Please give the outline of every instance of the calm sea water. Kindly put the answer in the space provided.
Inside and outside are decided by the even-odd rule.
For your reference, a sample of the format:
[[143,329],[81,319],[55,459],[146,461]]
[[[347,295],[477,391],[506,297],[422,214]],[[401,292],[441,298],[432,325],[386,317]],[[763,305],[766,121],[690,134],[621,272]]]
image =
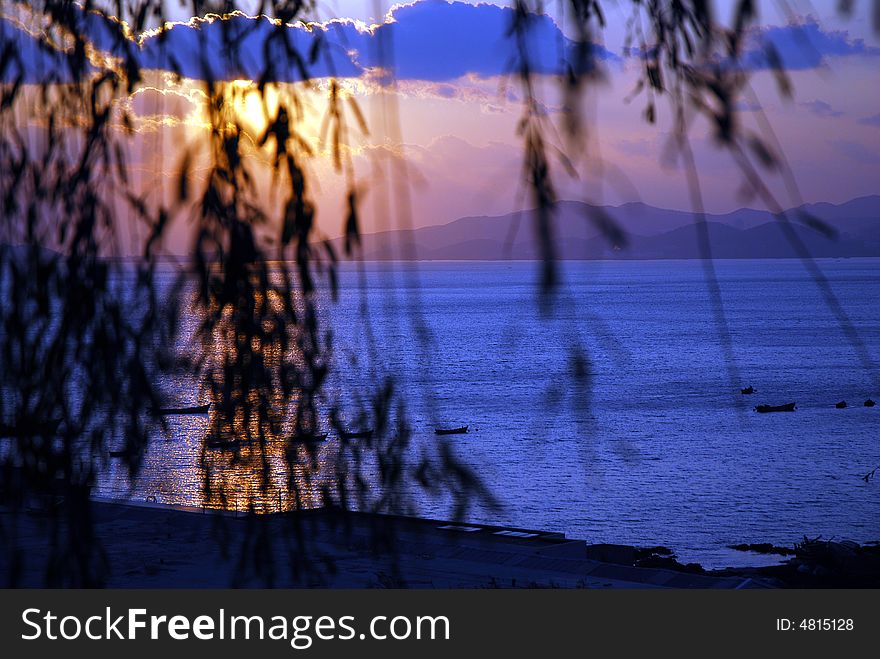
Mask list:
[[[416,451],[435,440],[435,425],[470,425],[471,433],[451,438],[459,458],[471,465],[500,503],[500,510],[478,505],[469,511],[470,520],[558,531],[587,541],[670,546],[681,559],[715,567],[761,561],[759,557],[731,552],[726,545],[743,542],[771,542],[789,545],[806,535],[861,541],[880,540],[880,477],[867,483],[860,477],[880,464],[880,407],[863,408],[865,398],[880,399],[876,384],[879,373],[866,370],[804,267],[794,260],[716,262],[739,381],[730,381],[700,262],[571,262],[562,264],[563,292],[548,309],[538,305],[536,263],[474,263],[367,264],[364,279],[354,270],[343,272],[340,301],[328,309],[335,324],[338,373],[329,385],[344,397],[368,390],[384,377],[392,374],[404,396]],[[198,447],[205,419],[173,419],[171,438],[154,444],[133,496],[174,503],[194,503],[199,489]],[[874,362],[880,365],[880,260],[828,260],[819,263]],[[580,349],[589,359],[590,387],[584,389],[571,375],[573,351]],[[759,415],[750,409],[760,403],[779,404],[795,401],[796,413]],[[440,518],[451,514],[446,504],[424,498],[419,512]],[[120,494],[124,477],[118,473],[101,487],[104,494]],[[743,398],[738,389],[751,384],[758,393]],[[848,400],[850,408],[835,410],[837,400]],[[334,451],[332,438],[321,451]]]

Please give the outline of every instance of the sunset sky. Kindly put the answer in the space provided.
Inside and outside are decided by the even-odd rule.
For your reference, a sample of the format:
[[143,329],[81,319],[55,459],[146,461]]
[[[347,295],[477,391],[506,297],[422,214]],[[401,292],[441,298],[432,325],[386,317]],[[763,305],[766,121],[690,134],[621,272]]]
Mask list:
[[[363,136],[354,125],[349,143],[359,189],[369,198],[375,158],[406,158],[412,182],[413,223],[417,226],[449,222],[462,216],[507,213],[520,205],[522,146],[515,129],[522,112],[517,81],[507,76],[514,50],[505,32],[511,11],[503,4],[472,4],[425,0],[405,5],[339,0],[320,4],[318,12],[331,55],[310,69],[319,91],[309,94],[302,134],[318,148],[308,166],[319,186],[312,189],[321,229],[329,237],[341,233],[346,179],[334,172],[328,149],[318,141],[328,76],[342,77],[342,88],[360,104],[371,132]],[[762,112],[774,129],[806,201],[842,202],[858,196],[880,193],[880,39],[871,29],[870,2],[857,2],[852,17],[839,16],[837,0],[789,3],[760,2],[762,29],[752,37],[770,39],[779,48],[794,84],[795,98],[790,102],[780,96],[756,45],[751,61],[755,98],[740,99],[742,125],[757,129]],[[685,209],[690,207],[682,171],[663,157],[663,143],[670,130],[668,105],[658,104],[658,124],[643,121],[644,95],[628,101],[638,75],[638,60],[624,54],[628,2],[608,3],[608,24],[596,52],[606,71],[606,81],[589,92],[585,104],[590,128],[587,159],[577,162],[577,180],[556,169],[559,197],[611,204],[639,200],[656,206]],[[228,81],[235,112],[258,135],[265,126],[264,110],[255,94],[248,95],[248,78],[263,67],[260,31],[255,32],[242,69],[232,70],[217,47],[216,31],[223,19],[196,20],[172,6],[172,17],[182,22],[171,27],[164,51],[157,46],[155,31],[132,37],[143,67],[150,70],[141,86],[127,101],[138,119],[134,166],[146,185],[171,178],[181,145],[199,143],[207,129],[197,52],[208,52],[215,76]],[[697,124],[692,135],[708,209],[720,212],[761,203],[741,196],[738,176],[728,156],[718,152],[706,125]],[[566,36],[572,36],[555,3],[548,3],[549,16],[534,27],[535,56],[546,113],[557,122],[562,108],[553,77]],[[392,30],[399,122],[386,123],[389,89],[381,90],[375,44],[379,30]],[[32,68],[25,82],[36,82],[52,59],[26,42],[32,38],[7,17],[2,30],[17,39]],[[268,97],[269,105],[304,82],[298,71],[283,71]],[[366,205],[364,231],[391,228]],[[290,26],[296,46],[308,50],[313,37],[300,26]],[[176,83],[167,73],[172,54],[186,77]],[[249,22],[254,3],[239,3],[243,13],[227,20]],[[796,205],[779,181],[772,186],[786,206]],[[95,46],[100,49],[104,27],[93,21]],[[731,15],[733,2],[715,4]],[[785,16],[783,6],[792,7],[793,15]]]

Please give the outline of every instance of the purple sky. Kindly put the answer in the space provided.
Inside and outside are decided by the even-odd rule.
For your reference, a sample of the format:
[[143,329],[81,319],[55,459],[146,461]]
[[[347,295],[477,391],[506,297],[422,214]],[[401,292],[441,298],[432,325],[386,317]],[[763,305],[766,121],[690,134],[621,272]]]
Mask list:
[[[429,0],[393,8],[356,0],[320,4],[318,17],[383,23],[366,30],[366,23],[330,22],[324,28],[331,57],[312,68],[320,92],[308,93],[302,133],[318,145],[327,75],[341,75],[343,90],[358,101],[371,128],[369,135],[351,134],[349,149],[359,188],[366,191],[365,230],[389,228],[371,207],[379,193],[374,171],[405,158],[411,178],[415,225],[443,223],[465,215],[506,213],[520,205],[522,148],[515,129],[522,112],[517,84],[504,76],[515,53],[505,33],[509,12],[500,5],[478,5]],[[781,98],[755,49],[753,87],[755,98],[740,99],[742,126],[757,131],[768,120],[788,160],[805,201],[842,202],[857,196],[880,193],[880,43],[869,27],[869,2],[857,2],[854,17],[839,17],[836,0],[792,3],[799,27],[791,27],[774,2],[762,2],[762,37],[773,40],[790,70],[796,96],[791,102]],[[656,126],[643,122],[644,96],[627,103],[638,73],[638,60],[623,56],[624,3],[610,3],[609,24],[595,50],[607,73],[607,82],[590,90],[584,98],[589,120],[588,158],[576,161],[577,178],[569,177],[557,162],[554,169],[559,197],[614,204],[635,200],[670,208],[691,207],[680,167],[662,156],[670,128],[669,108],[661,102]],[[144,85],[127,102],[138,117],[140,133],[132,146],[145,182],[168,177],[181,144],[197,144],[206,130],[199,67],[192,53],[215,46],[220,21],[172,26],[163,52],[154,35],[143,35],[139,51],[143,65],[156,71],[147,75]],[[716,148],[707,125],[697,123],[691,133],[708,210],[721,211],[762,204],[741,195],[740,179],[729,157]],[[246,79],[264,66],[258,31],[244,65],[233,69],[219,52],[211,57],[213,75],[230,80],[230,99],[237,115],[258,134],[266,123],[256,94],[249,94]],[[340,233],[346,178],[334,172],[329,155],[320,149],[308,165],[319,185],[312,188],[322,228],[329,236]],[[569,45],[556,15],[538,20],[532,34],[536,70],[544,74],[557,73],[559,56]],[[374,46],[383,30],[394,39],[397,88],[392,97],[375,82],[382,75]],[[559,124],[561,102],[551,75],[543,75],[538,82],[549,119]],[[268,104],[303,87],[297,71],[278,71]],[[161,72],[168,67],[171,52],[189,78],[177,83]],[[291,38],[298,48],[308,48],[313,36],[291,25]],[[780,181],[771,180],[771,187],[786,207],[796,204]],[[383,113],[396,105],[400,121],[384,131]],[[718,2],[724,16],[734,3]],[[101,27],[94,32],[97,46],[101,44]],[[271,195],[268,173],[261,181]],[[231,20],[248,24],[252,19],[240,16]]]

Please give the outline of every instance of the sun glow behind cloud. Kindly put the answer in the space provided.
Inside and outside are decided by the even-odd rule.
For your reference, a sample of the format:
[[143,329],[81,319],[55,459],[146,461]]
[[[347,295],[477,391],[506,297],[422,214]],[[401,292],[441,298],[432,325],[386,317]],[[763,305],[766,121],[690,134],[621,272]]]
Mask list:
[[[503,10],[493,6],[474,7],[428,2],[396,6],[376,25],[343,20],[325,22],[312,28],[345,36],[331,52],[347,128],[339,146],[351,160],[357,185],[369,193],[376,159],[408,159],[418,225],[451,221],[460,216],[507,212],[520,203],[515,193],[521,182],[521,149],[515,132],[522,102],[503,53],[472,36],[461,41],[420,38],[429,29],[439,33],[466,18],[470,26],[491,26],[496,43]],[[336,170],[327,121],[330,77],[320,61],[309,78],[283,71],[261,86],[238,72],[218,52],[206,51],[221,77],[210,94],[197,64],[199,38],[209,45],[221,18],[210,21],[183,21],[165,30],[176,38],[165,49],[187,65],[190,76],[176,76],[163,67],[158,46],[144,55],[144,78],[131,95],[119,100],[132,113],[134,131],[142,135],[132,165],[150,172],[154,180],[169,181],[182,149],[204,142],[214,126],[211,103],[219,98],[220,129],[239,127],[246,138],[249,163],[267,196],[274,183],[265,165],[273,159],[275,143],[259,144],[282,105],[295,109],[291,124],[302,147],[297,154],[312,172],[320,227],[327,235],[337,235],[343,226],[345,190],[350,182]],[[805,189],[819,199],[838,200],[873,192],[871,181],[880,180],[880,168],[846,143],[880,151],[880,130],[869,119],[876,114],[876,57],[880,51],[837,28],[821,34],[815,21],[804,21],[817,49],[832,44],[831,52],[816,51],[792,66],[798,98],[790,107],[779,100],[768,72],[754,74],[762,103],[743,100],[743,122],[755,119],[760,108],[775,125],[796,171],[806,183]],[[585,163],[576,163],[579,177],[559,182],[559,196],[615,203],[639,199],[658,205],[686,209],[688,199],[674,166],[661,161],[666,118],[661,107],[658,127],[644,124],[640,102],[625,103],[635,81],[636,60],[627,60],[607,39],[609,83],[595,90],[593,147],[600,147],[611,176],[598,183]],[[694,145],[704,173],[708,204],[712,210],[727,210],[750,201],[738,198],[728,163],[712,158],[712,144],[705,126],[698,126]],[[565,107],[555,90],[554,69],[548,65],[536,85],[545,90],[541,100],[549,122],[558,129]],[[396,30],[397,68],[383,67],[367,37],[375,36],[381,27]],[[112,65],[115,55],[104,26],[94,17],[96,67]],[[362,135],[347,99],[358,101],[371,133]],[[154,40],[153,31],[136,37],[123,25],[122,31],[134,48]],[[833,121],[802,104],[827,103],[835,108]],[[371,217],[367,204],[363,228],[368,231],[383,227],[381,217]],[[255,47],[242,71],[259,70],[261,50]],[[387,131],[389,107],[395,109],[396,135]],[[844,181],[828,176],[829,171],[850,172]],[[786,39],[784,27],[770,33]],[[303,37],[303,29],[290,26],[290,30]],[[253,20],[236,13],[237,21]],[[551,35],[552,21],[543,24]]]

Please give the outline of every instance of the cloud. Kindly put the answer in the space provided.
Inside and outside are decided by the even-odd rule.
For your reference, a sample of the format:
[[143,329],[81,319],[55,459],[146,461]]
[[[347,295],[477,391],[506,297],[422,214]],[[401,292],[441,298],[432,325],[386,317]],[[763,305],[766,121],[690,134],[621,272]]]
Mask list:
[[20,81],[25,84],[37,84],[42,82],[65,83],[70,82],[77,75],[90,73],[95,69],[82,57],[76,58],[64,51],[40,31],[32,31],[17,21],[4,17],[0,17],[0,82],[7,84]]
[[[500,89],[492,81],[479,79],[471,75],[456,80],[436,82],[417,80],[402,80],[397,82],[395,90],[398,94],[410,98],[455,101],[477,105],[484,113],[500,113],[509,111],[522,99],[512,88]],[[364,84],[358,90],[361,95],[381,91],[387,92],[387,88],[383,89],[376,85]]]
[[876,115],[865,117],[859,120],[858,124],[880,127],[880,114],[876,114]]
[[829,103],[818,99],[810,102],[802,102],[799,105],[807,110],[812,114],[819,117],[828,118],[837,118],[843,116],[843,112],[834,109]]
[[[355,63],[349,48],[343,45],[359,35],[359,29],[350,23],[336,22],[321,26],[288,25],[263,17],[249,17],[239,12],[222,17],[212,14],[183,23],[174,23],[164,29],[145,34],[140,38],[141,50],[140,64],[145,68],[171,70],[187,78],[220,80],[247,79],[277,82],[297,82],[313,78],[332,77],[357,77],[363,73],[363,68]],[[312,60],[312,53],[321,55]],[[237,44],[237,48],[231,48],[229,44]]]
[[880,155],[873,149],[869,148],[861,143],[845,140],[836,140],[831,143],[840,153],[857,162],[866,165],[876,165],[880,164]]
[[756,29],[751,35],[748,46],[741,59],[741,63],[745,68],[756,69],[765,69],[772,68],[766,53],[767,45],[772,46],[779,55],[783,67],[789,70],[800,70],[817,68],[825,65],[827,57],[837,57],[860,56],[873,57],[880,56],[880,48],[869,46],[862,39],[854,38],[845,30],[825,31],[813,17],[807,17],[804,21],[783,26],[773,26]]
[[[75,23],[97,49],[115,57],[134,54],[141,68],[173,71],[187,78],[220,80],[249,79],[270,82],[298,82],[313,78],[369,76],[374,82],[388,79],[451,82],[468,75],[487,78],[516,71],[522,61],[510,31],[515,15],[512,9],[489,4],[473,5],[442,0],[425,0],[392,8],[381,24],[369,26],[350,20],[334,20],[323,23],[284,23],[264,16],[252,17],[236,11],[223,16],[214,14],[175,23],[133,37],[125,24],[94,11],[81,11]],[[574,43],[565,37],[554,21],[546,15],[529,15],[524,33],[530,70],[537,74],[563,74],[573,62]],[[598,44],[592,50],[596,62],[614,60],[618,58]],[[40,59],[23,58],[33,73]],[[33,38],[27,47],[36,49]]]
[[[411,144],[399,145],[391,155],[402,155],[406,157],[414,183],[413,190],[414,200],[419,210],[418,223],[422,225],[445,223],[473,213],[478,208],[480,213],[499,214],[509,211],[521,180],[522,150],[519,145],[491,141],[484,144],[476,144],[459,136],[446,134],[438,136],[425,145]],[[388,147],[377,146],[365,152],[362,164],[364,172],[369,172],[369,159]],[[374,221],[381,227],[382,219],[377,217]]]
[[[296,82],[312,77],[356,77],[368,72],[380,71],[399,80],[451,81],[470,74],[486,78],[514,71],[520,62],[519,54],[508,30],[515,16],[512,10],[494,5],[472,5],[441,0],[423,0],[412,4],[394,6],[382,24],[368,27],[348,20],[335,20],[320,24],[282,24],[265,17],[249,17],[237,12],[223,17],[215,15],[172,25],[166,29],[146,34],[141,40],[144,65],[150,68],[178,69],[186,77],[224,79],[242,78],[257,79],[266,73],[266,79],[277,82]],[[529,52],[529,64],[534,73],[555,74],[564,72],[564,63],[574,46],[547,15],[532,15],[528,20],[525,39]],[[614,59],[612,53],[596,45],[593,52],[598,60]],[[239,57],[233,58],[226,44],[231,40],[240,44]],[[288,64],[299,57],[300,64]]]
[[125,107],[131,114],[136,130],[154,130],[160,126],[175,126],[179,125],[200,126],[210,126],[205,117],[205,110],[208,100],[204,92],[191,83],[184,81],[180,84],[164,79],[169,74],[160,74],[146,77],[151,78],[159,78],[141,86],[125,100]]
[[[458,2],[448,3],[442,0],[426,0],[412,4],[395,7],[389,15],[389,21],[374,30],[374,39],[386,38],[394,44],[395,60],[390,66],[398,79],[451,80],[469,74],[491,77],[517,70],[522,61],[514,39],[509,33],[516,17],[512,9],[489,4],[471,5]],[[524,36],[531,70],[537,74],[564,74],[566,62],[572,62],[573,43],[565,37],[549,16],[532,14],[527,20]],[[375,47],[359,48],[359,62],[384,68],[389,65],[375,57]],[[612,60],[617,58],[601,46],[593,46],[593,55],[599,60]]]

